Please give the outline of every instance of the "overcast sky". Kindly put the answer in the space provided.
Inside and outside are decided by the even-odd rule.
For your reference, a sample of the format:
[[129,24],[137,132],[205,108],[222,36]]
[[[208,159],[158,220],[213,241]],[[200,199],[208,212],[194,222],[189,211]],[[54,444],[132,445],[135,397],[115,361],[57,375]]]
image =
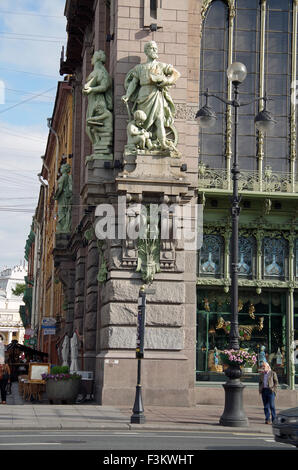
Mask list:
[[[66,44],[66,20],[64,16],[65,0],[0,0],[0,7],[0,269],[13,266],[24,260],[24,248],[29,232],[38,198],[40,185],[37,175],[41,169],[42,164],[40,156],[44,154],[48,135],[47,118],[52,116],[58,80],[64,80],[59,74],[61,47]],[[5,87],[1,94],[1,85]]]

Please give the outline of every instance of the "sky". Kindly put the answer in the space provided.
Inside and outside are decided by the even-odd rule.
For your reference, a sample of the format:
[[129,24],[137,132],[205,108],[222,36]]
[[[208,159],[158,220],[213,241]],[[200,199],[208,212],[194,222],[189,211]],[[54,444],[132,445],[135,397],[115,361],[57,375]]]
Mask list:
[[64,80],[59,74],[61,47],[66,45],[66,19],[64,15],[65,0],[0,0],[0,271],[5,267],[12,267],[24,261],[24,249],[39,196],[40,184],[37,176],[42,167],[41,157],[45,152],[48,135],[47,118],[52,116],[58,81]]

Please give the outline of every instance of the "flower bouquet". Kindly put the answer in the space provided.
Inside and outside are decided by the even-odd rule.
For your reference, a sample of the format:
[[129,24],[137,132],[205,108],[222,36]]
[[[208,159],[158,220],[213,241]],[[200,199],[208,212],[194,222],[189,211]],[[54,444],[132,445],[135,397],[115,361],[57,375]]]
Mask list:
[[256,364],[257,358],[256,354],[254,353],[250,353],[246,350],[242,349],[237,350],[231,349],[229,350],[224,350],[224,351],[220,353],[221,362],[226,365],[229,366],[235,367],[236,366],[243,366],[252,367]]

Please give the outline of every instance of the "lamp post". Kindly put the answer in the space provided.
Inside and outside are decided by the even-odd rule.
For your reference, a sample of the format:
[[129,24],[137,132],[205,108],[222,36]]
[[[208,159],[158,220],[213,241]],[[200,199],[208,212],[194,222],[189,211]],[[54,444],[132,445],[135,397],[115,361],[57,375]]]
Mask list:
[[[233,165],[231,170],[233,185],[233,190],[231,206],[232,227],[231,244],[231,327],[229,337],[229,349],[239,350],[238,306],[238,250],[239,228],[240,200],[238,190],[238,184],[240,171],[238,157],[238,110],[240,106],[245,106],[257,101],[264,100],[264,108],[255,118],[255,125],[259,131],[265,132],[272,128],[274,121],[269,113],[266,109],[267,97],[258,98],[248,103],[241,104],[239,100],[239,87],[246,77],[247,73],[245,65],[239,62],[234,62],[227,68],[227,75],[233,86],[233,100],[227,100],[216,95],[211,94],[207,91],[202,94],[206,97],[206,104],[197,112],[196,117],[201,128],[210,128],[216,123],[216,115],[208,103],[209,97],[213,97],[234,108],[234,146]],[[220,419],[220,424],[228,426],[248,426],[248,421],[243,410],[242,394],[244,386],[240,381],[241,371],[239,366],[230,366],[225,372],[229,380],[223,385],[225,390],[225,407],[224,412]]]
[[146,302],[146,295],[145,288],[143,285],[139,291],[138,304],[137,331],[136,357],[138,361],[137,366],[137,382],[136,389],[135,400],[133,408],[133,414],[131,417],[131,423],[141,424],[145,423],[145,419],[143,403],[142,397],[141,374],[141,361],[144,356],[144,348],[145,326]]
[[144,285],[139,289],[138,305],[137,328],[137,340],[136,349],[137,369],[137,381],[135,399],[133,409],[133,413],[131,417],[131,423],[137,424],[141,424],[145,423],[146,419],[144,414],[144,410],[142,396],[141,373],[141,362],[144,357],[145,341],[146,308],[146,294],[155,294],[155,289],[146,288],[146,285]]

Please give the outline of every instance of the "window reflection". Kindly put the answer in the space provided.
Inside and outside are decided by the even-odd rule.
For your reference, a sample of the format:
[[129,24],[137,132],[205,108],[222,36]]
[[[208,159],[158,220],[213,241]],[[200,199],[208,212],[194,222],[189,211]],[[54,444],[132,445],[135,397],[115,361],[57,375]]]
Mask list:
[[[266,5],[265,40],[264,88],[268,96],[273,99],[267,105],[277,122],[273,135],[266,135],[264,141],[264,166],[270,165],[274,171],[290,172],[289,154],[290,144],[290,122],[289,118],[291,113],[290,90],[292,63],[292,25],[293,17],[292,0],[267,0]],[[227,87],[226,73],[228,50],[228,8],[227,3],[221,0],[215,0],[210,5],[204,21],[201,46],[201,66],[200,87],[201,91],[208,89],[219,96],[226,97]],[[259,95],[260,83],[259,71],[260,67],[260,61],[261,13],[259,0],[236,0],[236,14],[234,18],[233,60],[242,62],[247,66],[248,74],[239,90],[242,103],[252,101]],[[211,167],[218,168],[226,167],[225,159],[226,131],[226,119],[225,106],[212,98],[212,105],[218,117],[216,125],[212,130],[200,130],[200,159]],[[259,109],[259,103],[255,102],[249,106],[240,108],[239,131],[239,157],[241,157],[241,169],[246,170],[258,170],[257,151],[257,137],[254,125],[254,118]],[[241,119],[246,118],[245,125],[241,125]],[[252,125],[247,124],[250,119]]]
[[[200,87],[203,92],[207,87],[210,92],[214,93],[220,96],[224,97],[227,84],[226,74],[227,62],[228,38],[228,9],[226,4],[220,0],[211,3],[205,19],[201,45],[201,67]],[[211,167],[216,168],[225,168],[224,156],[225,148],[225,119],[224,115],[225,111],[223,103],[213,101],[212,106],[217,115],[217,119],[216,126],[210,130],[200,129],[200,159]]]
[[274,278],[284,278],[285,274],[286,262],[287,254],[286,245],[286,241],[281,238],[279,239],[275,238],[265,237],[263,242],[264,250],[264,276]]
[[[285,317],[286,302],[284,294],[262,293],[262,297],[248,290],[239,290],[239,331],[241,348],[257,354],[258,362],[253,368],[244,374],[243,381],[257,382],[259,377],[258,370],[260,358],[264,355],[278,375],[280,384],[286,381],[286,340]],[[203,289],[198,288],[197,336],[197,381],[224,381],[223,366],[220,360],[220,352],[228,347],[231,316],[231,310],[230,295],[219,290]]]
[[223,245],[223,241],[221,236],[217,235],[204,235],[203,243],[202,247],[200,251],[200,265],[199,269],[200,275],[207,276],[214,276],[222,274],[222,257],[223,253],[222,251]]

